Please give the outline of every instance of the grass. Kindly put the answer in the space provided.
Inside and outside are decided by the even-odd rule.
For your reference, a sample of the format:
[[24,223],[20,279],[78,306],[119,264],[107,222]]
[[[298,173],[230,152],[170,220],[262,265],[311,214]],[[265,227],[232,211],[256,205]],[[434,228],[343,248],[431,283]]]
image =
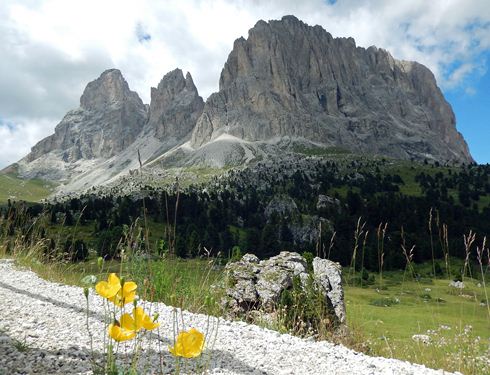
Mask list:
[[99,281],[107,279],[107,275],[112,272],[124,275],[128,278],[135,281],[142,287],[142,297],[146,300],[163,302],[169,305],[177,306],[196,313],[206,313],[218,316],[221,312],[218,306],[218,296],[212,293],[211,285],[215,284],[221,279],[222,273],[221,267],[212,259],[188,259],[170,258],[158,260],[148,260],[141,258],[136,258],[123,263],[115,260],[105,262],[101,271],[98,266],[96,259],[78,263],[61,262],[42,262],[26,255],[16,257],[18,265],[31,269],[42,278],[54,282],[77,286],[83,286],[82,279],[89,275],[95,275]]
[[[465,280],[466,288],[459,292],[448,286],[449,280],[436,279],[430,284],[424,284],[412,280],[400,282],[401,272],[382,276],[388,287],[382,291],[374,286],[367,288],[345,286],[348,325],[352,328],[361,331],[367,342],[370,354],[400,359],[422,364],[434,368],[442,368],[449,371],[459,371],[465,374],[480,374],[490,370],[490,363],[483,364],[490,338],[490,322],[486,307],[480,305],[480,301],[484,298],[484,292],[476,280]],[[413,335],[429,335],[431,342],[427,344],[414,341]]]
[[37,202],[48,197],[53,192],[54,184],[43,180],[37,179],[24,180],[19,178],[12,174],[0,174],[0,204],[5,203],[9,200],[22,200],[30,202]]
[[24,335],[24,340],[22,341],[15,339],[13,339],[13,346],[20,352],[27,352],[30,348],[28,344],[27,343],[26,338]]

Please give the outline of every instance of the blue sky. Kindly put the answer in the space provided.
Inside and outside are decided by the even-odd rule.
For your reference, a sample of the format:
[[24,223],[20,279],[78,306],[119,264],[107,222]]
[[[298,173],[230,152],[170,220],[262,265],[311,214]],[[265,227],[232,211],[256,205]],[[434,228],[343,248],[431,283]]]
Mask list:
[[476,73],[467,78],[466,85],[462,85],[452,89],[445,90],[444,93],[448,101],[452,106],[456,116],[457,126],[458,130],[463,134],[469,146],[474,159],[479,163],[490,163],[490,69],[487,68],[490,61],[490,53],[486,53],[481,57],[487,61],[486,66],[486,72],[482,74]]
[[456,114],[458,130],[463,134],[475,159],[481,163],[490,163],[489,141],[490,73],[490,0],[337,0],[256,0],[252,1],[234,0],[141,0],[137,2],[128,0],[1,0],[0,5],[0,124],[0,169],[24,157],[36,142],[53,133],[55,126],[69,110],[77,108],[85,85],[110,68],[119,68],[132,89],[138,93],[145,103],[150,103],[150,87],[156,87],[164,74],[178,67],[192,75],[200,94],[205,98],[217,90],[220,73],[235,40],[241,36],[247,37],[248,31],[259,20],[278,19],[291,13],[310,25],[320,25],[335,37],[353,37],[357,45],[366,48],[372,45],[388,50],[395,58],[420,62],[431,69]]

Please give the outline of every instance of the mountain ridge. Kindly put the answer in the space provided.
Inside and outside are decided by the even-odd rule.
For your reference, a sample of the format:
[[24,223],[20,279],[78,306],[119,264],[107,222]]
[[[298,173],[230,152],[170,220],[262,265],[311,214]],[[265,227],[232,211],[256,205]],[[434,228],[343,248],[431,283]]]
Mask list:
[[68,112],[56,128],[54,134],[38,142],[27,156],[7,169],[25,178],[39,178],[63,182],[65,190],[80,190],[110,181],[139,167],[138,152],[143,163],[157,169],[171,165],[179,167],[200,164],[218,166],[246,164],[267,156],[267,152],[278,152],[291,141],[326,147],[339,147],[359,154],[388,156],[400,159],[426,159],[442,162],[474,162],[464,139],[457,130],[454,113],[445,99],[429,69],[418,63],[394,59],[388,51],[372,46],[366,49],[355,45],[354,38],[334,38],[320,26],[310,26],[293,16],[285,16],[280,20],[258,21],[245,38],[237,38],[220,75],[218,91],[203,102],[189,72],[185,76],[179,68],[167,73],[156,87],[151,88],[151,102],[146,106],[130,88],[119,70],[110,68],[88,84],[81,97],[79,108]]

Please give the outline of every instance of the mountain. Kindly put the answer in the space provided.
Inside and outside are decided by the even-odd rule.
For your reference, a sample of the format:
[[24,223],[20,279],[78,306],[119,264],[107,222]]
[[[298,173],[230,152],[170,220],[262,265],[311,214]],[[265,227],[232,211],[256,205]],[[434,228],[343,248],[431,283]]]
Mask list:
[[39,177],[50,180],[65,180],[71,178],[84,169],[84,161],[90,160],[91,168],[99,161],[113,157],[123,151],[135,141],[147,121],[148,111],[136,92],[131,91],[127,83],[119,70],[111,69],[102,73],[100,77],[87,85],[80,99],[80,104],[79,108],[69,111],[55,129],[54,134],[38,142],[27,156],[17,163],[17,169],[21,176],[31,178]]
[[172,138],[179,140],[188,135],[193,129],[202,112],[204,105],[204,101],[199,95],[189,72],[184,79],[183,72],[179,69],[175,69],[164,76],[157,88],[151,88],[151,100],[149,116],[147,127],[150,131],[154,131],[155,136],[161,140]]
[[419,63],[395,60],[387,51],[373,47],[366,49],[357,47],[353,38],[334,38],[320,26],[311,27],[292,16],[287,16],[278,21],[259,21],[249,32],[248,39],[238,38],[221,73],[218,92],[209,97],[192,136],[192,146],[199,147],[227,133],[245,141],[265,141],[285,137],[301,138],[329,146],[339,146],[358,153],[378,154],[404,159],[412,158],[445,161],[471,162],[472,158],[463,137],[456,130],[454,113],[444,98],[431,71]]
[[146,122],[147,118],[147,109],[136,92],[130,91],[129,87],[119,70],[113,69],[104,71],[98,79],[89,83],[80,99],[80,107],[67,113],[61,122],[56,126],[54,134],[44,139],[34,146],[26,158],[28,163],[54,151],[63,151],[62,157],[65,162],[72,162],[82,159],[91,159],[100,157],[107,158],[112,157],[126,148],[134,141]]
[[137,93],[130,90],[126,81],[119,70],[111,69],[102,73],[100,77],[88,84],[80,98],[80,107],[67,113],[60,123],[56,126],[54,134],[42,140],[32,148],[30,154],[5,170],[9,172],[15,171],[21,178],[39,178],[63,183],[62,191],[82,190],[108,181],[139,167],[138,153],[144,162],[167,151],[189,139],[198,117],[201,115],[204,104],[188,72],[185,78],[180,68],[170,72],[163,77],[157,88],[152,88],[150,105],[144,105]]
[[69,112],[56,127],[54,134],[37,143],[27,156],[7,169],[23,178],[40,178],[63,183],[62,191],[82,190],[112,181],[140,167],[139,160],[143,163],[144,169],[160,175],[162,168],[202,165],[221,167],[228,165],[243,165],[301,147],[321,149],[341,149],[357,154],[390,156],[394,158],[468,163],[473,161],[462,135],[456,130],[454,113],[438,87],[431,71],[417,62],[395,60],[385,49],[357,47],[353,38],[334,38],[320,26],[309,26],[293,16],[286,16],[279,20],[266,22],[260,21],[250,30],[247,38],[237,38],[221,73],[218,91],[210,96],[204,104],[190,74],[177,69],[166,74],[156,88],[151,88],[151,102],[147,106],[130,88],[119,70],[107,70],[96,80],[88,84],[80,100],[80,107]]

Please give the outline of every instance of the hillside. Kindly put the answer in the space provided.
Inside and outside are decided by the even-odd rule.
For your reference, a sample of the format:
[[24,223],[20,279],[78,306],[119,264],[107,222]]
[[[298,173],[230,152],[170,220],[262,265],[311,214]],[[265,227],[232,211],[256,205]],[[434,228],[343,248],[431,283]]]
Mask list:
[[5,203],[9,200],[14,201],[19,201],[21,200],[31,202],[37,202],[46,198],[53,193],[56,185],[53,183],[45,180],[37,179],[20,179],[14,174],[0,174],[0,205]]

